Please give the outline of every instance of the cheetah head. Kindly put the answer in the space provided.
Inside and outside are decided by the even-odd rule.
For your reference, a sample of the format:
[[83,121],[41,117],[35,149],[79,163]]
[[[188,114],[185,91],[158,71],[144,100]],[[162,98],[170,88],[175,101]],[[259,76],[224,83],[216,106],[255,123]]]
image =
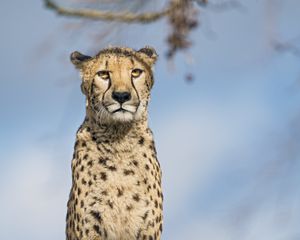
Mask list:
[[113,47],[101,50],[95,57],[86,56],[76,51],[71,54],[71,61],[80,72],[82,80],[81,88],[87,99],[87,108],[98,122],[106,124],[113,123],[122,123],[136,121],[146,116],[148,103],[150,96],[150,91],[153,85],[153,77],[152,68],[157,58],[157,55],[154,49],[150,47],[146,47],[136,51],[130,48]]

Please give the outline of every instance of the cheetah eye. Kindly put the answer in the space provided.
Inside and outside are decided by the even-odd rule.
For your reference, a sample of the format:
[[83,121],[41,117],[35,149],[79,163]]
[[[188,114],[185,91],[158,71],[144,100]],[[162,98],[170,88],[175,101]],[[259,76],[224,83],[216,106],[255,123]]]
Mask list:
[[138,77],[142,74],[143,70],[139,69],[135,68],[137,69],[133,69],[131,73],[131,74],[133,78],[137,78]]
[[105,80],[109,80],[110,76],[109,72],[107,71],[98,71],[97,74],[101,79]]

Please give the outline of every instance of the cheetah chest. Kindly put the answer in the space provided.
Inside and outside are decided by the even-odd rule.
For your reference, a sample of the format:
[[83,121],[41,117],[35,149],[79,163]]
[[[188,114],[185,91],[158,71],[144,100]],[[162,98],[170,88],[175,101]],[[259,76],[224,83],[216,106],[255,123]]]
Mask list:
[[81,193],[78,197],[82,207],[78,210],[87,223],[82,228],[90,228],[97,234],[105,235],[107,239],[136,239],[141,232],[148,231],[157,221],[161,217],[162,199],[160,184],[160,170],[157,162],[154,153],[141,149],[127,153],[108,153],[104,156],[98,148],[88,154],[81,152],[79,159],[82,159],[80,163],[73,163],[77,166],[74,171],[77,178],[76,183],[77,187],[81,189]]

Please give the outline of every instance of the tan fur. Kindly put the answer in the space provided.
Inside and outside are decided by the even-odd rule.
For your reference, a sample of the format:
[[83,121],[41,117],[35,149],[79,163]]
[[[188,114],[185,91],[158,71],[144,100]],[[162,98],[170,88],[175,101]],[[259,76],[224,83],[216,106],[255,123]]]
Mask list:
[[[145,48],[137,51],[127,48],[110,48],[103,50],[93,58],[88,57],[80,59],[79,53],[72,54],[72,61],[81,72],[82,80],[82,90],[86,97],[86,118],[77,133],[72,164],[72,186],[68,206],[66,235],[68,240],[137,240],[141,239],[154,240],[160,240],[162,228],[162,208],[161,171],[156,156],[156,152],[151,131],[148,127],[147,116],[147,107],[150,95],[150,91],[153,84],[152,68],[157,56],[154,50],[150,48]],[[112,91],[127,91],[131,93],[131,98],[124,107],[128,111],[113,113],[118,105],[112,97]],[[102,81],[96,73],[102,70],[110,70],[110,82]],[[144,70],[139,78],[133,79],[131,73],[136,68]]]

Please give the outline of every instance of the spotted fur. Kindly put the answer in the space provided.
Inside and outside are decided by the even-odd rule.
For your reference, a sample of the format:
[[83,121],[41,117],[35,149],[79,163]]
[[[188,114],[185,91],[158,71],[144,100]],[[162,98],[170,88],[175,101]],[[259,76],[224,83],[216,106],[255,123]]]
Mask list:
[[[86,116],[76,135],[76,139],[72,163],[72,186],[68,203],[66,234],[66,240],[161,240],[163,199],[161,184],[161,170],[156,154],[152,133],[148,126],[147,117],[147,107],[153,82],[152,67],[156,60],[157,56],[154,50],[150,46],[137,51],[132,49],[115,47],[102,50],[94,58],[75,52],[71,55],[71,61],[80,71],[82,78],[82,90],[86,97]],[[128,91],[131,95],[131,99],[126,102],[123,110],[119,110],[122,106],[111,97],[113,91]],[[143,70],[139,77],[133,78],[132,69],[138,69]],[[109,71],[109,79],[101,79],[107,72],[102,71]]]

